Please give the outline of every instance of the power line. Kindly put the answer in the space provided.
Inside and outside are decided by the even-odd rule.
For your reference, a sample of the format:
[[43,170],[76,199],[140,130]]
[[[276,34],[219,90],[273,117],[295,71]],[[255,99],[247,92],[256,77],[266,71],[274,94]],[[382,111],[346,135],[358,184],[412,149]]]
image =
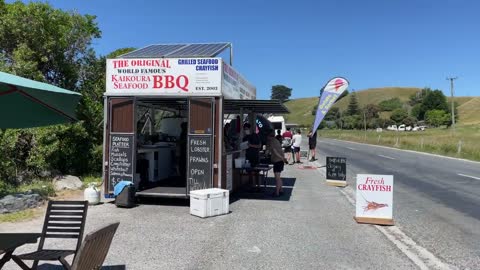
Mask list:
[[451,99],[451,108],[452,126],[454,133],[455,131],[455,119],[454,102],[454,80],[458,79],[458,77],[448,77],[445,79],[450,81]]

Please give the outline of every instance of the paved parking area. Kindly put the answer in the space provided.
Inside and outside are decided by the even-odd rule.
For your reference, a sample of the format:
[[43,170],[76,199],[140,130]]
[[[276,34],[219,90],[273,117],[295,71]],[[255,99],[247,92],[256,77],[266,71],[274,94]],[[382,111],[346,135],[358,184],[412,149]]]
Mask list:
[[[231,213],[227,215],[204,219],[189,215],[188,201],[157,200],[131,209],[116,208],[113,204],[107,203],[89,208],[86,233],[105,224],[117,221],[121,223],[113,242],[105,264],[125,269],[414,269],[415,265],[377,230],[370,225],[358,225],[353,221],[354,209],[340,193],[338,188],[327,186],[323,176],[315,169],[301,169],[296,165],[289,165],[284,173],[286,194],[282,198],[275,199],[263,194],[238,194],[233,198],[230,207]],[[27,231],[31,232],[40,231],[43,220],[39,219],[23,224],[0,224],[0,232]],[[23,246],[17,253],[34,250],[36,245]],[[14,263],[8,262],[4,269],[19,269]],[[41,269],[58,269],[60,268],[45,264]],[[59,242],[58,246],[66,246],[68,242]],[[273,178],[268,183],[273,186]]]

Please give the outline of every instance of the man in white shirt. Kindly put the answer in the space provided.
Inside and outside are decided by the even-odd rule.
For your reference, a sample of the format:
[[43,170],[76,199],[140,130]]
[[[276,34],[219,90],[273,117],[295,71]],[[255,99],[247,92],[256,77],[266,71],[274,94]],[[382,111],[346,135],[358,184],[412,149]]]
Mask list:
[[301,132],[299,128],[294,136],[293,134],[292,142],[293,150],[295,156],[296,162],[297,163],[301,163],[300,160],[300,148],[302,140]]

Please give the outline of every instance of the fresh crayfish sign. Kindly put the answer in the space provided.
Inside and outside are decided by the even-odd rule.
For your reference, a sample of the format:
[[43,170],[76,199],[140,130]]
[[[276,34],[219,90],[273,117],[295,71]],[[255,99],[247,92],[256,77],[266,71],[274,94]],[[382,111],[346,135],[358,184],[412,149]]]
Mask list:
[[393,175],[383,175],[357,174],[356,191],[356,213],[355,220],[359,223],[366,223],[388,225],[393,225]]

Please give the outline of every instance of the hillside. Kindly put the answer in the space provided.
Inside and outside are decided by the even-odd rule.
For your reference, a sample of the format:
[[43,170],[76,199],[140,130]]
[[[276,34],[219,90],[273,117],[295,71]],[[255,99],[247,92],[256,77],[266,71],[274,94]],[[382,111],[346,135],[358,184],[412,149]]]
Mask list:
[[[382,101],[397,97],[403,102],[407,102],[410,96],[421,90],[420,88],[412,88],[392,87],[387,88],[374,88],[360,91],[356,91],[358,101],[361,108],[368,104],[378,104]],[[340,108],[341,111],[345,111],[348,106],[349,100],[348,96],[337,102],[334,106]]]
[[[383,88],[374,88],[358,91],[356,93],[360,108],[368,104],[378,104],[382,101],[397,97],[403,102],[407,102],[411,95],[421,90],[421,88],[405,87],[387,87]],[[315,116],[311,114],[314,107],[318,102],[318,97],[313,97],[311,98],[303,98],[291,100],[285,103],[285,104],[291,113],[285,116],[287,123],[295,123],[304,126],[310,126],[313,122]],[[459,105],[458,109],[459,113],[459,124],[473,124],[480,123],[480,97],[455,97],[455,100]],[[346,110],[349,102],[349,97],[347,96],[336,103],[333,107],[338,107],[342,111]],[[391,112],[383,112],[380,116],[388,118]]]
[[459,119],[459,123],[462,124],[469,125],[476,124],[480,124],[480,97],[475,97],[464,103],[460,106],[458,107]]

